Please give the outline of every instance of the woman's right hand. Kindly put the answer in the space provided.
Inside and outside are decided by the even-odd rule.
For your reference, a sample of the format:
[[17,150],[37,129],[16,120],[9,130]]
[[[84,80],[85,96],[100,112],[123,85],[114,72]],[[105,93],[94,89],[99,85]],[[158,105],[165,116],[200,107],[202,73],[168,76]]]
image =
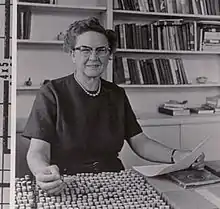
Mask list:
[[56,165],[53,165],[46,167],[40,171],[35,175],[36,179],[37,186],[38,184],[42,190],[47,192],[48,194],[52,194],[57,195],[64,189],[65,185],[65,184],[61,179],[60,172],[59,174],[59,169]]

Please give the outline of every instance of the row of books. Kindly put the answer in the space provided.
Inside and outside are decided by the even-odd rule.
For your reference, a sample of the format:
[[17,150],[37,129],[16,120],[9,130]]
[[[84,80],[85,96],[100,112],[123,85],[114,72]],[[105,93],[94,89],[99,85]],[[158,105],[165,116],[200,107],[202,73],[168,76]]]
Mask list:
[[44,3],[49,4],[56,4],[56,0],[19,0],[19,2],[23,2],[34,3],[43,3],[46,4]]
[[170,59],[134,59],[123,57],[118,56],[114,56],[113,69],[113,81],[118,84],[131,84],[164,85],[189,84],[186,72],[183,64],[182,59],[178,58]]
[[153,12],[172,13],[177,13],[192,14],[213,15],[220,15],[220,0],[114,0],[114,9],[117,10],[131,10],[145,12]]
[[198,23],[197,26],[198,48],[198,50],[207,51],[220,51],[220,22],[202,22],[202,24]]
[[18,9],[17,16],[17,38],[20,39],[28,39],[30,38],[31,28],[31,18],[32,14],[31,9],[25,8],[27,9]]
[[145,49],[168,50],[194,50],[194,26],[193,22],[189,22],[169,20],[163,21],[165,20],[161,20],[148,24],[141,25],[134,23],[127,24],[129,23],[124,23],[115,25],[115,30],[117,35],[118,43],[118,48],[124,48]]

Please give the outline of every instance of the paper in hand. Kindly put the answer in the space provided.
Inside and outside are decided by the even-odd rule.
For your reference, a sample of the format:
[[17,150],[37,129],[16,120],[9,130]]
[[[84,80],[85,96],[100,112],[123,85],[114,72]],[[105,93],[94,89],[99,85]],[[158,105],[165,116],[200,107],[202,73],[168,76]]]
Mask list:
[[191,166],[200,155],[202,153],[204,145],[207,141],[209,139],[205,139],[198,145],[196,147],[191,153],[184,158],[182,159],[178,162],[174,164],[161,164],[145,166],[135,166],[132,168],[145,176],[150,177],[156,176],[172,172],[185,169]]

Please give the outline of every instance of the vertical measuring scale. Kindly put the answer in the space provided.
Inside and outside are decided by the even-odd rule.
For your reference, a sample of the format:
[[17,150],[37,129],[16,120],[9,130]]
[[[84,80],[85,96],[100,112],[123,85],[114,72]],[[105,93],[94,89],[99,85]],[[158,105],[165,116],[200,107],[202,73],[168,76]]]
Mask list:
[[[5,198],[4,199],[4,195],[8,195],[9,197],[9,192],[5,193],[5,188],[8,188],[8,192],[10,187],[10,183],[6,183],[4,180],[5,175],[4,177],[5,172],[9,173],[10,169],[6,169],[5,166],[5,155],[10,155],[10,149],[8,146],[8,139],[10,138],[9,133],[9,107],[10,103],[9,99],[11,80],[11,67],[10,46],[10,0],[5,0],[4,7],[5,20],[4,25],[5,30],[4,33],[4,49],[3,60],[0,61],[0,77],[1,81],[3,78],[3,85],[1,88],[3,87],[3,98],[1,98],[0,103],[3,107],[3,118],[0,118],[0,120],[3,120],[2,127],[2,133],[0,133],[0,140],[2,140],[2,147],[0,155],[1,159],[0,171],[1,179],[0,185],[1,193],[0,209],[8,208],[9,204],[9,202],[4,202]],[[7,197],[8,200],[10,198],[8,197]]]

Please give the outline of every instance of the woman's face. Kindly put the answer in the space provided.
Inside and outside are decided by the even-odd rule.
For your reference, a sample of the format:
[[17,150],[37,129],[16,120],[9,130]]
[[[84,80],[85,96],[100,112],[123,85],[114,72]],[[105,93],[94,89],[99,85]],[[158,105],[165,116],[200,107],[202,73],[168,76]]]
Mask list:
[[82,34],[77,37],[76,42],[75,49],[76,49],[73,53],[73,57],[76,64],[76,69],[77,73],[90,78],[95,77],[101,77],[101,75],[105,70],[107,68],[108,62],[110,55],[109,47],[107,39],[103,34],[97,32],[91,31]]

